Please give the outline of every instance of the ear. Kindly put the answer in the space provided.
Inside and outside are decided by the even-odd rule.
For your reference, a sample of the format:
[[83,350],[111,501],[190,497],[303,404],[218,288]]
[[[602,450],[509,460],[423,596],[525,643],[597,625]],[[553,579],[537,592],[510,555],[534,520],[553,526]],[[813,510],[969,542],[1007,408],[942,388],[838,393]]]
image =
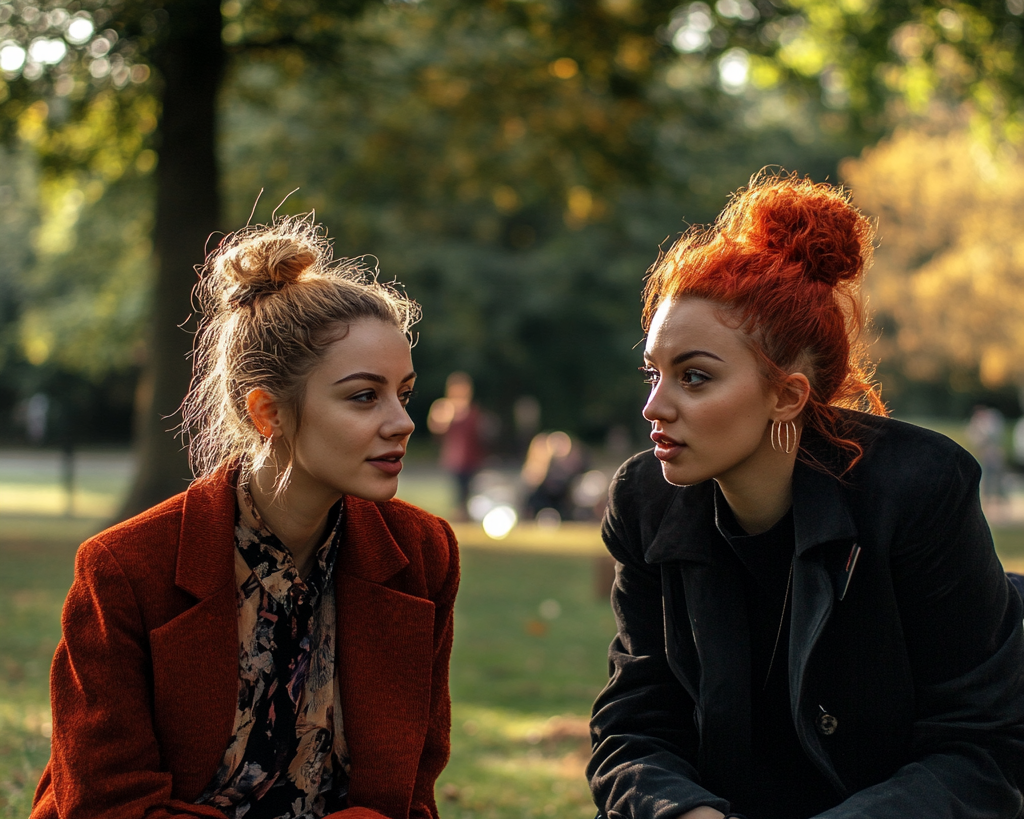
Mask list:
[[246,400],[246,405],[249,416],[258,432],[265,437],[273,437],[282,435],[284,431],[282,414],[277,403],[267,392],[260,388],[254,388],[247,393]]
[[811,387],[808,379],[803,373],[798,372],[788,375],[775,394],[775,404],[772,414],[772,420],[785,423],[796,420],[802,412],[809,398]]

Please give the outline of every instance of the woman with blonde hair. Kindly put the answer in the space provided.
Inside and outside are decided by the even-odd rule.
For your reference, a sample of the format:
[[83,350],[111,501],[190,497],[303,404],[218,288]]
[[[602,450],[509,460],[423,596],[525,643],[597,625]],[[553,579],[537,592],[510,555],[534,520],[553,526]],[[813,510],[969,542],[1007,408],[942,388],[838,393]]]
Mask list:
[[301,216],[246,229],[227,238],[205,263],[197,293],[205,315],[195,347],[195,375],[184,412],[197,479],[185,492],[88,540],[78,552],[75,577],[63,612],[63,634],[51,671],[53,718],[52,757],[37,790],[32,819],[222,817],[257,819],[437,819],[433,787],[449,753],[448,662],[452,639],[452,610],[459,576],[456,543],[446,522],[393,498],[413,424],[406,411],[416,377],[411,361],[409,328],[418,316],[418,306],[353,260],[334,261],[322,229]]
[[871,253],[872,227],[839,188],[793,177],[762,175],[737,194],[712,228],[686,233],[654,267],[646,287],[644,368],[651,392],[644,411],[655,447],[625,463],[614,479],[602,536],[619,565],[611,598],[619,630],[610,648],[611,679],[593,707],[590,782],[598,808],[609,819],[755,819],[955,817],[1020,817],[1024,748],[1024,641],[1021,600],[1001,569],[978,498],[979,467],[967,452],[939,434],[887,418],[865,366],[858,287]]

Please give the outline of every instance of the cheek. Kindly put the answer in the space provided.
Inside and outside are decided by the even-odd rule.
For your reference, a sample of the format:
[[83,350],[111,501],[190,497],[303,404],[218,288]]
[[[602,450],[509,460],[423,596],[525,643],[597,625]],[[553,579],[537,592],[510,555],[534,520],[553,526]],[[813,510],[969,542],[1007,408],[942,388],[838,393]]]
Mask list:
[[735,446],[745,446],[751,442],[759,440],[763,435],[767,417],[762,396],[758,392],[744,390],[723,395],[715,400],[704,403],[696,410],[695,421],[709,438],[716,438],[716,443],[726,447]]
[[327,404],[320,406],[315,414],[311,412],[307,414],[299,434],[306,452],[313,457],[332,457],[344,454],[358,447],[359,442],[367,437],[364,424],[358,413],[347,411],[345,407],[334,404]]

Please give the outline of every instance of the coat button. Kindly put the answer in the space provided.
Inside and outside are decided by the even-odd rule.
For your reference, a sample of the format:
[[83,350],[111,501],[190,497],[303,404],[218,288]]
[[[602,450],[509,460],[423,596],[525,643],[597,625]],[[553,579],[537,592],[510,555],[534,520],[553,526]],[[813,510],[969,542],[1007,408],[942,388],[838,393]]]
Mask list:
[[825,736],[830,736],[836,731],[838,724],[837,718],[823,711],[817,718],[816,722],[816,726],[819,733]]

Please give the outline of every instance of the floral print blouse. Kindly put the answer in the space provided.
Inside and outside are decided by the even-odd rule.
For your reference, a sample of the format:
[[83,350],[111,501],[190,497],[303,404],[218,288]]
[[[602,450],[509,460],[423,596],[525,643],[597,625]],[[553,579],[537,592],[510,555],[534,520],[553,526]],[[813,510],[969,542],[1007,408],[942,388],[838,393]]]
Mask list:
[[335,663],[335,586],[333,578],[342,513],[341,504],[333,510],[334,524],[317,552],[315,564],[306,580],[301,579],[290,552],[262,522],[243,489],[250,516],[240,510],[235,532],[235,572],[238,594],[239,674],[238,698],[234,729],[220,768],[196,803],[217,807],[230,819],[318,819],[345,806],[350,760],[344,737]]

